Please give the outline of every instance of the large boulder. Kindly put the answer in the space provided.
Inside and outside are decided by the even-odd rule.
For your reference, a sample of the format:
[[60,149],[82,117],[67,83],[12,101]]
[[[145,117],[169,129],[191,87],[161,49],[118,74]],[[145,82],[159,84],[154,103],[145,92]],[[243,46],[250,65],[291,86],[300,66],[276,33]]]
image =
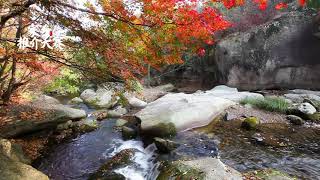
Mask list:
[[0,129],[0,137],[8,138],[17,137],[17,136],[35,132],[45,130],[51,130],[55,129],[60,124],[66,123],[71,120],[78,120],[86,117],[87,115],[85,111],[83,110],[72,108],[68,106],[62,104],[54,98],[47,96],[40,96],[39,98],[29,104],[23,105],[19,108],[14,108],[11,115],[13,120],[8,123],[3,124]]
[[254,99],[262,99],[265,97],[262,95],[257,93],[245,92],[239,92],[237,88],[233,88],[223,85],[219,85],[210,90],[206,91],[206,94],[217,97],[222,97],[220,98],[228,99],[235,102],[239,102],[247,98]]
[[40,109],[49,111],[53,111],[64,116],[65,116],[66,119],[77,120],[86,117],[86,112],[83,110],[72,108],[68,106],[62,104],[56,99],[52,97],[44,95],[42,95],[30,104],[33,106]]
[[320,96],[320,91],[314,91],[302,89],[295,89],[288,91],[291,93],[298,94],[302,94],[313,95]]
[[25,156],[25,155],[23,151],[21,146],[20,145],[11,143],[10,141],[6,139],[1,139],[0,137],[0,154],[4,155],[15,161],[18,161],[27,164],[31,164],[31,160]]
[[56,99],[50,96],[45,95],[41,95],[33,101],[33,104],[60,104],[59,100]]
[[115,97],[114,96],[114,92],[113,90],[109,90],[102,88],[98,88],[98,90],[96,91],[89,89],[86,90],[81,93],[80,98],[88,105],[94,108],[110,108],[115,105],[117,101]]
[[135,97],[131,97],[127,99],[129,100],[128,101],[131,107],[136,108],[143,108],[147,106],[147,103]]
[[168,92],[170,92],[176,89],[174,85],[170,83],[164,85],[153,87],[147,87],[143,89],[141,93],[143,96],[143,100],[147,101],[145,102],[150,102],[154,101],[160,97],[166,94],[168,94]]
[[21,120],[13,121],[12,123],[8,124],[5,125],[0,128],[0,136],[4,138],[9,138],[16,137],[20,135],[31,133],[47,129],[54,129],[60,124],[69,121],[69,119],[63,114],[55,112],[51,112],[53,113],[49,113],[42,115],[45,116],[40,119],[36,118],[35,118],[27,120]]
[[87,115],[85,111],[84,110],[72,108],[65,105],[60,104],[56,104],[58,105],[46,106],[42,107],[42,109],[57,111],[57,112],[62,114],[63,115],[68,119],[74,120],[78,120],[86,117]]
[[301,103],[306,99],[312,100],[313,101],[320,102],[320,96],[313,94],[299,94],[287,93],[289,94],[284,94],[284,97],[289,100],[295,103]]
[[227,108],[236,103],[227,99],[216,97],[206,93],[200,93],[190,94],[178,93],[176,94],[168,94],[151,103],[149,103],[147,107],[138,112],[136,115],[141,121],[141,133],[148,134],[160,137],[168,136],[173,135],[177,132],[187,130],[192,128],[199,127],[207,125],[217,116],[221,113]]
[[1,176],[0,179],[7,180],[36,180],[49,180],[48,176],[47,176],[41,172],[30,166],[31,165],[24,164],[18,161],[15,161],[6,156],[2,154],[0,154],[0,172]]
[[224,179],[233,180],[241,180],[243,176],[239,172],[229,167],[224,164],[217,158],[207,157],[188,161],[176,161],[162,167],[159,175],[157,180],[178,179],[189,179],[210,180],[220,180]]
[[312,33],[312,29],[313,11],[306,9],[281,13],[267,23],[254,27],[244,32],[238,32],[230,35],[222,39],[216,46],[215,59],[219,74],[218,80],[228,85],[237,87],[241,89],[251,90],[277,88],[309,88],[320,89],[320,84],[314,82],[320,82],[320,66],[319,57],[320,39],[316,38]]
[[42,180],[49,180],[49,178],[44,174],[38,171],[29,165],[30,161],[29,159],[25,157],[21,148],[21,147],[15,144],[11,144],[11,142],[5,139],[0,139],[0,175],[1,175],[0,179],[7,180],[21,180],[19,179],[28,180],[35,180],[33,179]]

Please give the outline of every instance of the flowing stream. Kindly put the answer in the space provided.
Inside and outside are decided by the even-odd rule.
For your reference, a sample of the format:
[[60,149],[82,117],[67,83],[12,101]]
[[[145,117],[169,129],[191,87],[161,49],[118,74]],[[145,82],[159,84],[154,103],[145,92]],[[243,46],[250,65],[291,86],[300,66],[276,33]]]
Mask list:
[[102,122],[100,128],[92,132],[84,134],[68,142],[58,145],[49,156],[44,159],[37,168],[47,174],[52,180],[85,180],[101,166],[105,162],[121,150],[134,148],[138,151],[132,159],[134,163],[125,167],[116,170],[117,173],[124,175],[127,179],[134,180],[142,180],[151,178],[154,171],[156,154],[155,153],[156,147],[153,145],[144,148],[142,142],[138,140],[123,141],[120,133],[113,130],[116,120],[110,119]]
[[[312,127],[304,126],[293,126],[285,124],[264,124],[258,132],[243,131],[240,127],[240,122],[223,122],[216,125],[212,130],[214,133],[216,139],[220,140],[219,151],[220,158],[223,162],[241,172],[270,168],[284,172],[299,179],[320,180],[320,128],[312,125]],[[268,145],[258,144],[252,138],[255,133],[263,134],[263,136],[269,139]]]
[[[254,144],[251,138],[254,132],[250,131],[243,131],[240,127],[240,122],[222,122],[214,126],[209,133],[198,133],[200,131],[179,133],[174,140],[182,145],[173,153],[169,156],[158,156],[156,152],[156,147],[152,144],[145,148],[141,140],[135,140],[123,141],[120,132],[114,130],[116,119],[108,119],[101,122],[99,128],[92,132],[84,134],[76,138],[56,146],[49,155],[42,160],[39,164],[38,169],[44,172],[53,180],[85,180],[109,159],[122,150],[134,148],[137,152],[132,159],[133,163],[115,170],[115,172],[123,175],[129,180],[151,180],[156,179],[158,173],[157,168],[159,159],[167,159],[172,160],[177,159],[181,156],[193,157],[208,156],[215,156],[219,155],[223,162],[241,172],[270,168],[279,170],[301,179],[305,179],[316,180],[320,179],[320,127],[312,128],[304,126],[301,127],[297,126],[293,127],[285,124],[265,124],[258,133],[268,134],[277,139],[276,141],[283,140],[289,145],[279,147]],[[87,113],[93,110],[86,109]]]

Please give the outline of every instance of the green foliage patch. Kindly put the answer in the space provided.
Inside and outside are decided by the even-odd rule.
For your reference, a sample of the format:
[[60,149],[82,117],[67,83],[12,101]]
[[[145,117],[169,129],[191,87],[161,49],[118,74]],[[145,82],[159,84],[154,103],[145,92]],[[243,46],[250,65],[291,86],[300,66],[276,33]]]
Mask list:
[[239,103],[243,105],[248,104],[249,104],[257,108],[273,112],[276,112],[285,113],[288,109],[290,105],[284,98],[278,97],[265,97],[264,99],[258,98],[248,98],[244,99]]
[[80,91],[80,87],[83,85],[81,75],[78,73],[70,69],[66,68],[65,68],[61,70],[61,74],[57,77],[49,84],[44,88],[44,91],[47,93],[55,93],[59,95],[65,95],[74,96],[79,95]]
[[318,0],[307,0],[307,5],[312,8],[319,9],[320,7],[320,1]]

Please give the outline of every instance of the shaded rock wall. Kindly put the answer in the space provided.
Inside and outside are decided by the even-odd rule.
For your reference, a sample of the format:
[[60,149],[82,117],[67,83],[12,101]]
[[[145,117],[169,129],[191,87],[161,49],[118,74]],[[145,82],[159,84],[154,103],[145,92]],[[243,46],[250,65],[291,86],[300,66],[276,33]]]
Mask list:
[[[251,11],[256,12],[255,8],[252,4],[245,7],[233,10],[230,20],[237,22],[234,28],[217,35],[221,38],[215,46],[207,47],[207,54],[204,58],[194,57],[182,66],[173,66],[167,67],[160,79],[165,82],[172,82],[181,87],[190,86],[194,89],[207,89],[219,84],[224,84],[244,90],[273,89],[302,88],[305,89],[320,89],[320,34],[319,26],[320,22],[320,16],[316,12],[309,9],[304,9],[298,8],[291,4],[287,12],[275,12],[272,10],[267,10],[270,14],[263,18],[258,18],[257,22],[249,18],[254,14],[248,13]],[[243,11],[243,17],[240,16]]]
[[214,58],[216,62],[221,75],[217,80],[228,85],[237,87],[241,89],[253,90],[260,89],[293,88],[320,89],[320,39],[313,35],[313,15],[311,11],[294,11],[282,14],[276,17],[271,21],[253,28],[245,32],[240,32],[232,34],[225,38],[217,44],[215,56]]

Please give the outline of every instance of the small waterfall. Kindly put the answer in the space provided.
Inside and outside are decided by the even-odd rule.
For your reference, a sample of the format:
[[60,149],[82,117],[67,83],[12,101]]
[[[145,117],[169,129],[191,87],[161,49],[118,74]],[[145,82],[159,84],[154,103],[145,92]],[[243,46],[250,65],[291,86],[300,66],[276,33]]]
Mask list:
[[157,150],[156,145],[152,144],[145,148],[144,149],[143,144],[141,141],[133,140],[125,141],[118,139],[113,141],[114,147],[108,148],[104,154],[105,157],[109,158],[115,155],[121,151],[125,149],[135,149],[136,151],[134,155],[131,160],[133,161],[133,163],[129,165],[115,170],[115,172],[121,174],[126,177],[127,180],[152,180],[156,178],[158,174],[157,172],[157,168],[158,164],[155,161],[157,155],[155,151]]

